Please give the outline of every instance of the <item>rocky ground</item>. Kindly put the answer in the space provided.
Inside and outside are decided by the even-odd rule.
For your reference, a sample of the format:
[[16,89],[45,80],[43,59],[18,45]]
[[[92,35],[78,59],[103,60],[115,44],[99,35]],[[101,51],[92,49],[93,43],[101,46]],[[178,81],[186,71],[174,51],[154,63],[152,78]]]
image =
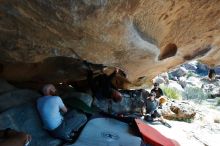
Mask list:
[[220,113],[218,110],[207,107],[207,105],[196,105],[195,109],[197,113],[194,120],[190,123],[181,121],[168,120],[167,122],[172,126],[172,128],[168,128],[160,124],[149,124],[153,127],[169,138],[177,140],[180,144],[182,146],[218,146],[218,139],[220,136],[220,126],[219,122],[220,118]]
[[[219,68],[215,68],[216,73],[217,75],[215,79],[211,80],[207,78],[209,67],[203,64],[194,61],[183,65],[173,70],[168,73],[161,74],[154,79],[154,82],[159,82],[168,88],[171,88],[180,93],[182,99],[186,99],[180,102],[186,103],[190,103],[191,106],[186,105],[182,106],[181,111],[192,111],[196,113],[195,117],[190,120],[184,120],[180,121],[168,120],[168,122],[173,128],[168,128],[162,125],[158,124],[151,125],[155,128],[168,137],[176,140],[183,146],[218,146],[218,139],[220,136],[220,112],[219,99],[220,90],[219,86],[220,82],[219,77]],[[171,115],[169,113],[168,117]]]

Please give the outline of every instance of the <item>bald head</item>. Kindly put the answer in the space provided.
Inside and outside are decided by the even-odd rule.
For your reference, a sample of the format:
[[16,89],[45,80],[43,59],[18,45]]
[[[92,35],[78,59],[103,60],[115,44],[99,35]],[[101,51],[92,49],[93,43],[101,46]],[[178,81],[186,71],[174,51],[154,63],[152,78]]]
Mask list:
[[44,85],[44,87],[42,89],[43,94],[46,96],[51,95],[55,95],[56,91],[56,89],[54,85],[52,84],[48,84]]

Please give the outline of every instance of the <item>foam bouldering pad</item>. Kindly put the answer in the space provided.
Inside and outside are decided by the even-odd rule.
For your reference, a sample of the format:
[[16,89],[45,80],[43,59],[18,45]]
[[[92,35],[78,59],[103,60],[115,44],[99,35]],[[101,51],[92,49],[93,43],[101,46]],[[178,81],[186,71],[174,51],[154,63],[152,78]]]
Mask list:
[[153,146],[179,146],[178,142],[177,142],[174,140],[168,138],[163,135],[158,131],[154,128],[146,124],[143,120],[139,119],[135,119],[135,122],[138,128],[140,133],[141,133],[143,139],[146,144],[149,144]]
[[110,118],[96,118],[89,121],[81,132],[79,137],[75,143],[70,145],[71,146],[141,146],[143,143],[141,138],[136,136],[132,134],[132,130],[129,126],[129,125],[123,122]]

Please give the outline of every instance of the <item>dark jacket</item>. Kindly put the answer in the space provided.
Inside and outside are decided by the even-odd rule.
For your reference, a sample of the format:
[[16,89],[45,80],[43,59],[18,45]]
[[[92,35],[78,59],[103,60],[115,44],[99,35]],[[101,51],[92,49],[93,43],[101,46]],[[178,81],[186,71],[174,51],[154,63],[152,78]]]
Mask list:
[[115,76],[115,72],[114,72],[109,76],[105,75],[107,74],[102,74],[90,80],[90,84],[92,89],[93,94],[97,99],[110,98],[111,98],[111,96],[114,90],[116,90],[116,88],[112,85],[111,81],[114,76]]
[[157,91],[154,87],[151,91],[151,93],[154,92],[156,93],[156,98],[158,98],[163,95],[163,92],[159,87]]
[[153,111],[156,111],[159,105],[159,102],[158,101],[154,99],[153,102],[151,99],[147,99],[145,105],[146,103],[146,112],[147,114],[151,114],[155,112]]

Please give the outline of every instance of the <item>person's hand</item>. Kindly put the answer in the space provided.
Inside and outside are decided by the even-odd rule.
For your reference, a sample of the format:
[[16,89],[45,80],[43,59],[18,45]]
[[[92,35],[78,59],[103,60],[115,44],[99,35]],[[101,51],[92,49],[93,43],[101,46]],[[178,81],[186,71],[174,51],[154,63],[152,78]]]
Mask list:
[[118,73],[119,73],[119,70],[121,70],[117,67],[115,67],[115,72]]
[[67,113],[68,110],[66,106],[64,105],[65,106],[61,107],[61,112],[62,110],[63,114]]
[[122,114],[118,114],[118,117],[122,117],[123,119],[124,115]]
[[24,146],[28,146],[30,143],[32,139],[31,135],[26,134],[26,140]]

